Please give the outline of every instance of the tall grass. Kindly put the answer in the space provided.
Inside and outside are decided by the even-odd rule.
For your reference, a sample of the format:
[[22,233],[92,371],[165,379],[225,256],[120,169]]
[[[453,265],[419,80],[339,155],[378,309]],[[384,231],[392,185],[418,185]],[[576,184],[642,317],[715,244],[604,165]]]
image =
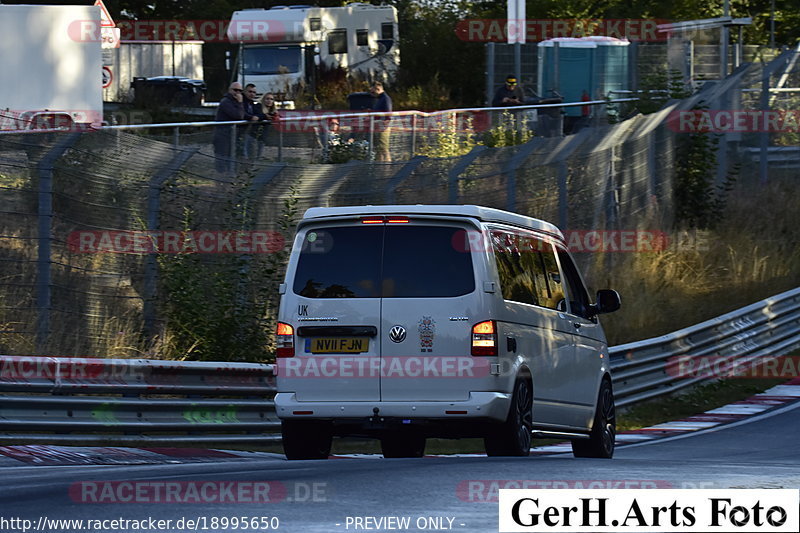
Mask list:
[[605,286],[618,289],[624,303],[619,311],[601,318],[612,345],[661,335],[706,320],[800,285],[800,212],[796,209],[800,202],[800,189],[792,179],[781,179],[763,186],[749,181],[739,184],[731,194],[722,219],[713,229],[688,233],[688,239],[678,244],[674,239],[666,250],[661,252],[614,254],[610,270],[597,261],[592,264],[588,277],[596,287]]

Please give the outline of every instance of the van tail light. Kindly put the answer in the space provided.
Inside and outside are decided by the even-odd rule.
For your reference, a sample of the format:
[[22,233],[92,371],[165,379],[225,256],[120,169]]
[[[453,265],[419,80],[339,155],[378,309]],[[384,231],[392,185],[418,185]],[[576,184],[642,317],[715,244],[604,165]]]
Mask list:
[[408,223],[411,221],[406,217],[398,217],[394,216],[396,217],[388,217],[387,219],[387,223],[394,224],[403,224]]
[[293,326],[278,321],[276,331],[276,358],[289,358],[295,356],[294,343],[294,333]]
[[489,320],[474,325],[472,329],[471,356],[498,356],[497,341],[497,330],[495,320]]

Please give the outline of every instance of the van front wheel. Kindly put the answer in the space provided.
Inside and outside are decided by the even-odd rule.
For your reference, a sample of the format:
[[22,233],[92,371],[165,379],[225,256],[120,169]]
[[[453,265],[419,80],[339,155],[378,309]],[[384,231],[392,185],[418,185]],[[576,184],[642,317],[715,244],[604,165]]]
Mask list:
[[488,456],[529,456],[532,439],[532,388],[530,382],[522,377],[516,379],[512,401],[507,419],[501,426],[492,429],[492,434],[484,438],[485,449]]
[[285,455],[290,460],[312,460],[327,459],[330,454],[332,443],[332,434],[330,424],[303,420],[284,420],[281,425],[282,431],[282,442]]
[[614,397],[610,380],[603,379],[598,396],[596,411],[592,429],[588,440],[572,440],[573,456],[587,458],[612,458],[615,447],[616,421]]

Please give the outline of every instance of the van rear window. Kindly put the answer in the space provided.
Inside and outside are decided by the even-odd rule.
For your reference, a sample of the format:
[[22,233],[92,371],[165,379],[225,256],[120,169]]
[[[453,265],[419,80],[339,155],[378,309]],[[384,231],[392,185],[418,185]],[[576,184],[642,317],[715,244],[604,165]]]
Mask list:
[[311,298],[404,298],[453,297],[472,293],[475,288],[472,258],[468,251],[458,250],[454,243],[463,242],[463,229],[448,226],[394,225],[374,225],[316,228],[306,233],[294,277],[293,289],[296,294]]

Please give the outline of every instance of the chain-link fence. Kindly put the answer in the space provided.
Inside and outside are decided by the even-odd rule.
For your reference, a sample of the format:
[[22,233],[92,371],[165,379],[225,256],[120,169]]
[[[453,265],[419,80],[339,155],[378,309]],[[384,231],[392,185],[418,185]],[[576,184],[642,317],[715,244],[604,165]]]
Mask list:
[[[670,103],[657,113],[636,116],[618,124],[586,127],[571,136],[533,137],[525,143],[489,146],[476,135],[475,112],[435,115],[427,120],[413,114],[395,116],[390,129],[390,161],[352,159],[339,164],[309,163],[306,152],[324,148],[314,143],[324,128],[307,131],[272,131],[267,134],[307,139],[308,147],[288,144],[263,146],[261,156],[238,154],[227,159],[215,153],[210,129],[182,130],[178,143],[175,136],[110,129],[82,132],[19,132],[0,135],[0,354],[56,353],[60,355],[157,357],[177,351],[192,358],[192,327],[234,329],[255,315],[270,315],[294,223],[307,207],[373,204],[476,204],[510,210],[549,220],[568,230],[628,230],[672,227],[678,137],[686,132],[675,126],[675,113],[696,108],[738,109],[793,108],[796,92],[770,90],[799,87],[797,55],[788,52],[768,65],[748,65],[686,100]],[[788,134],[726,132],[718,156],[720,177],[740,162],[746,172],[786,166],[769,151],[776,147],[798,148],[796,141],[783,144]],[[258,359],[264,355],[260,347],[248,352],[201,354],[205,359]],[[358,123],[338,124],[347,134],[375,136],[379,129],[371,128]],[[212,306],[212,314],[175,316],[176,307],[191,311]],[[511,119],[516,132],[526,130],[531,117]],[[188,232],[209,232],[215,242],[203,249],[202,237]],[[264,339],[243,334],[237,340],[243,347]],[[240,232],[248,234],[244,248],[235,245]],[[256,238],[270,245],[255,251]],[[261,318],[246,327],[264,327]],[[505,124],[498,118],[486,130]],[[374,143],[375,137],[351,141]]]

